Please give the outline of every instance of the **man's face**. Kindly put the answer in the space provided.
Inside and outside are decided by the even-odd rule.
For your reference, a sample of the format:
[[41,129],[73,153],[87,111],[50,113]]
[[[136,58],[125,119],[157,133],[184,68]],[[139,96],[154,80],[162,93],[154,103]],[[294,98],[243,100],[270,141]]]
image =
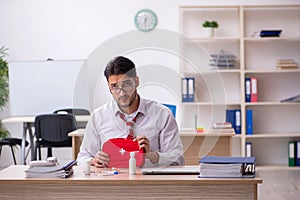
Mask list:
[[139,81],[138,77],[133,78],[128,76],[125,74],[121,74],[119,75],[113,75],[108,78],[108,85],[111,93],[113,97],[118,104],[121,108],[129,107],[134,101],[136,97],[137,93],[136,89],[139,85]]

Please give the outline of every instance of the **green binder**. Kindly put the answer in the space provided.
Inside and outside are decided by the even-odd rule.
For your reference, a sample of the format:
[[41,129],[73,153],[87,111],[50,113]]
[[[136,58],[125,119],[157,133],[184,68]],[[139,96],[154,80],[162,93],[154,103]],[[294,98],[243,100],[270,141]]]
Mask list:
[[296,160],[295,155],[296,150],[295,147],[295,143],[294,141],[290,141],[289,143],[289,147],[288,152],[289,153],[288,160],[288,165],[291,166],[295,166],[295,158]]

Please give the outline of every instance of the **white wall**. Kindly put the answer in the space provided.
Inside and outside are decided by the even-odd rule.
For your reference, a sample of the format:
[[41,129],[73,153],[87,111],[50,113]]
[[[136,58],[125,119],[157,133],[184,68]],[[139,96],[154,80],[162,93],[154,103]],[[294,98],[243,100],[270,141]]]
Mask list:
[[[178,6],[183,5],[249,5],[256,4],[260,5],[265,4],[299,4],[299,0],[249,0],[245,1],[233,0],[153,0],[84,0],[25,0],[21,1],[17,0],[0,0],[0,46],[5,45],[9,50],[9,54],[8,61],[24,61],[45,60],[50,57],[56,60],[71,60],[86,59],[102,44],[114,37],[136,29],[133,21],[135,13],[144,8],[149,8],[156,12],[158,19],[158,28],[174,31],[178,31]],[[165,57],[159,58],[154,63],[166,65],[175,71],[179,70],[173,58],[170,58],[170,64],[166,64]],[[0,166],[11,164],[10,152],[4,148],[0,162]],[[21,136],[21,124],[8,124],[7,127],[11,132],[13,136]],[[2,118],[10,115],[9,106],[1,114]],[[143,65],[149,61],[142,61],[137,57],[137,62]],[[71,153],[66,153],[66,160]]]
[[249,0],[245,1],[239,0],[153,0],[85,0],[25,0],[21,1],[17,0],[0,0],[0,46],[4,45],[9,48],[9,60],[43,60],[49,57],[56,59],[86,59],[93,50],[97,48],[100,44],[114,36],[128,31],[135,30],[133,21],[135,13],[142,8],[149,8],[156,12],[158,19],[158,28],[166,29],[178,31],[178,5],[211,5],[215,4],[222,5],[231,4],[235,5],[252,4],[298,4],[299,0]]

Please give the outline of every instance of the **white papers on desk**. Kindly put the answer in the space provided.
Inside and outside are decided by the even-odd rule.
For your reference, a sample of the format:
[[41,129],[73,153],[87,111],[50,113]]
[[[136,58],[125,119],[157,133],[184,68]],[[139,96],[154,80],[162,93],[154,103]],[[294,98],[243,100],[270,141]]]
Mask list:
[[242,177],[243,171],[243,164],[238,163],[236,164],[220,164],[204,163],[200,163],[200,177]]
[[[71,170],[61,170],[50,172],[45,172],[47,173],[42,172],[30,171],[25,171],[25,177],[28,178],[66,178],[70,176],[73,172],[73,169],[69,169]],[[39,167],[35,167],[33,168],[29,168],[32,169],[37,168]]]
[[204,156],[200,161],[200,173],[199,177],[202,178],[214,178],[219,177],[217,178],[225,177],[223,178],[236,177],[242,177],[246,178],[246,177],[250,178],[255,176],[255,157],[233,157],[227,156],[229,157],[223,156]]
[[72,161],[63,166],[39,166],[31,167],[25,171],[25,177],[28,178],[66,178],[73,174],[73,166],[77,163],[74,159],[74,161]]

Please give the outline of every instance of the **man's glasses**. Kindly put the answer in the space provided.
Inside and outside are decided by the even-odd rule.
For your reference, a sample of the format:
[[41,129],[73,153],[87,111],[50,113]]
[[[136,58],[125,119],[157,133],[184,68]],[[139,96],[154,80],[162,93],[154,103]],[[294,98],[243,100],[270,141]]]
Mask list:
[[124,82],[120,88],[117,84],[111,86],[110,89],[111,93],[114,94],[119,94],[122,89],[125,93],[126,92],[131,91],[133,88],[133,83],[131,82],[126,82],[125,84]]

